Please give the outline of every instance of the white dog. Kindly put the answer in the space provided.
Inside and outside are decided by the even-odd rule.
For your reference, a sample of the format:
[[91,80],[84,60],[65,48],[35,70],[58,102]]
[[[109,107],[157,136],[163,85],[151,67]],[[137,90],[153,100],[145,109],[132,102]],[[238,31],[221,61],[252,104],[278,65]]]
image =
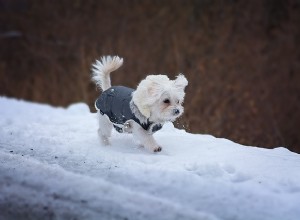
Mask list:
[[97,61],[93,64],[92,75],[92,79],[96,84],[103,91],[99,98],[95,101],[95,106],[98,111],[99,119],[99,126],[98,133],[104,145],[110,145],[109,140],[113,127],[119,132],[124,132],[131,133],[141,142],[144,147],[153,152],[158,152],[162,150],[153,137],[153,133],[162,128],[163,124],[169,121],[173,122],[183,113],[183,109],[182,105],[185,94],[184,90],[188,83],[187,79],[180,73],[175,80],[171,80],[165,75],[150,75],[140,82],[136,90],[127,87],[119,86],[111,86],[110,73],[120,67],[123,63],[123,59],[116,56],[101,57],[101,61]]

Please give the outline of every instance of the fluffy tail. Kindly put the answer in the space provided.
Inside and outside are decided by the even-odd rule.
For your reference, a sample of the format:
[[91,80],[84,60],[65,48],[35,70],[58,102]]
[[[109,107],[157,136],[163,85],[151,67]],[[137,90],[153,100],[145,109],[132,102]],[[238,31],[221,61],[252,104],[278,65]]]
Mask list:
[[101,57],[101,61],[97,60],[96,61],[92,66],[92,81],[94,81],[96,85],[104,91],[110,88],[111,86],[110,73],[115,70],[119,68],[123,63],[123,58],[116,56],[110,57],[112,56],[103,56],[105,57]]

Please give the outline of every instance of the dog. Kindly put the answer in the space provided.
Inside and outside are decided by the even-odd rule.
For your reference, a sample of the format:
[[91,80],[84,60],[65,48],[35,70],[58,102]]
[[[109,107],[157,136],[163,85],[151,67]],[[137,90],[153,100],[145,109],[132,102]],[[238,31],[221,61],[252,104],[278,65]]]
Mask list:
[[165,75],[149,75],[143,80],[139,84],[135,90],[124,86],[111,86],[110,73],[122,66],[124,59],[117,56],[103,56],[101,60],[97,60],[92,65],[92,81],[102,90],[102,94],[96,99],[95,104],[99,118],[99,126],[98,133],[101,140],[104,145],[110,145],[110,139],[113,127],[120,133],[132,133],[135,138],[147,149],[152,152],[160,152],[163,148],[158,145],[152,134],[161,129],[165,122],[174,121],[183,114],[184,110],[182,105],[185,97],[185,87],[189,84],[186,78],[183,74],[179,74],[175,80],[171,80]]

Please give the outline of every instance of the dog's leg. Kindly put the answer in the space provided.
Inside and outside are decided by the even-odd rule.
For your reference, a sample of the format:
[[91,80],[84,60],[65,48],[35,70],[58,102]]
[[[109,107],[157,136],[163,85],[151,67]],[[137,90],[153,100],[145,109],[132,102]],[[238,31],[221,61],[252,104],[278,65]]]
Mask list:
[[101,115],[98,111],[99,119],[99,125],[98,134],[101,140],[104,145],[110,145],[110,143],[109,138],[111,137],[111,133],[112,133],[113,126],[108,117],[106,116],[108,115]]
[[160,152],[162,149],[156,142],[153,136],[153,135],[148,134],[140,125],[134,122],[131,122],[132,130],[132,132],[135,138],[136,138],[141,142],[143,146],[152,152]]

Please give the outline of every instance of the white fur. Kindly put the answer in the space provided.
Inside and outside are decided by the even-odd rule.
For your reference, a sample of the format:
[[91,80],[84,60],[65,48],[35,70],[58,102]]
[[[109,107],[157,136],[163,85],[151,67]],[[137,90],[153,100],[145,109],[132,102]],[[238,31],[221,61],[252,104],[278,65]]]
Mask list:
[[132,133],[135,138],[142,143],[143,146],[148,150],[152,152],[158,152],[162,150],[162,149],[156,142],[153,136],[154,135],[149,135],[139,124],[133,121],[132,121],[131,125],[132,129]]
[[[184,90],[188,83],[185,77],[180,73],[175,80],[171,80],[165,75],[150,75],[146,77],[146,79],[142,80],[133,94],[133,101],[144,116],[152,121],[163,123],[167,121],[173,121],[183,113],[182,103],[184,99],[185,94]],[[169,99],[171,104],[168,112],[164,112],[160,111],[163,99]],[[180,115],[176,115],[176,118],[172,113],[173,109],[177,109],[180,111]],[[177,104],[177,100],[179,101]]]
[[119,68],[123,63],[123,59],[117,56],[111,57],[112,56],[101,57],[101,61],[97,60],[96,61],[92,66],[93,66],[92,71],[92,79],[96,84],[96,85],[104,91],[111,87],[110,73],[115,70]]
[[109,119],[107,115],[101,115],[98,111],[97,115],[99,115],[99,123],[98,134],[104,146],[105,145],[110,145],[110,143],[109,139],[111,136],[112,131],[113,127],[113,126]]
[[[188,81],[183,74],[179,74],[175,80],[171,80],[165,75],[150,75],[140,82],[137,88],[133,93],[132,98],[131,109],[133,113],[141,122],[145,122],[148,120],[152,122],[162,124],[168,121],[173,121],[180,116],[181,116],[184,110],[182,106],[185,94],[184,89],[188,85]],[[92,75],[92,79],[96,84],[99,87],[104,91],[111,87],[110,74],[113,71],[119,68],[123,63],[123,59],[117,56],[112,57],[108,56],[106,57],[102,57],[100,62],[98,60],[93,64]],[[137,123],[131,120],[127,122],[126,129],[137,139],[142,143],[144,147],[153,152],[161,151],[161,147],[156,142],[152,134],[150,134],[146,131]],[[99,113],[99,126],[98,133],[104,145],[109,145],[109,140],[113,126],[109,119],[106,115],[102,115]]]

